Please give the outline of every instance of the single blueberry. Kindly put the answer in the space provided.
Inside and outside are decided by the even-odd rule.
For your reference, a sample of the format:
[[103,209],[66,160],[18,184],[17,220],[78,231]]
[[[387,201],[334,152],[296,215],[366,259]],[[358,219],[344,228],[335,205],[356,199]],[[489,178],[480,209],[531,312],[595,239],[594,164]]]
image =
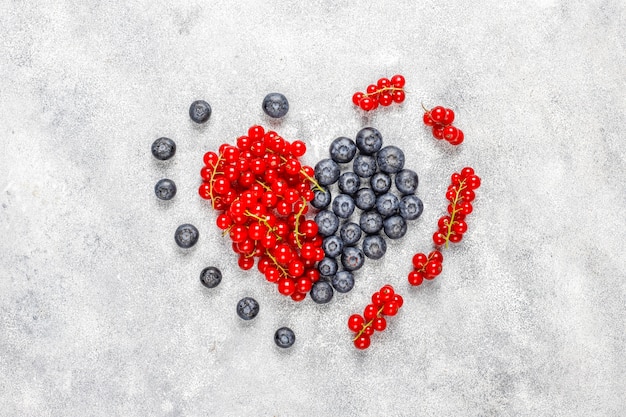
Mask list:
[[210,118],[212,111],[211,106],[206,101],[202,100],[195,100],[191,105],[189,109],[189,115],[192,121],[199,124],[205,123]]
[[395,177],[395,184],[398,191],[404,195],[414,194],[418,187],[419,181],[417,173],[409,169],[403,169],[397,173]]
[[342,193],[350,195],[354,195],[358,190],[360,186],[360,178],[353,172],[346,172],[341,174],[339,178],[338,183],[339,188]]
[[310,293],[311,299],[315,302],[319,304],[323,304],[327,303],[333,298],[334,292],[331,284],[326,281],[319,280],[313,284]]
[[364,256],[363,252],[359,248],[351,246],[345,246],[343,250],[341,258],[341,262],[345,270],[352,271],[360,269],[363,265],[364,261]]
[[167,160],[171,158],[175,155],[176,151],[176,145],[174,141],[166,137],[162,137],[155,140],[151,146],[151,151],[154,157],[159,160]]
[[318,269],[319,273],[323,276],[332,276],[337,272],[338,266],[337,262],[334,258],[330,257],[326,257],[318,263]]
[[274,340],[277,346],[283,348],[288,348],[292,346],[295,342],[295,334],[290,328],[286,327],[282,327],[275,331]]
[[382,171],[389,174],[399,172],[404,167],[405,159],[404,154],[402,150],[395,146],[386,146],[379,151],[377,157],[377,162],[380,169]]
[[325,237],[333,235],[337,230],[339,226],[339,220],[336,215],[332,211],[328,210],[322,210],[316,215],[314,219],[318,227],[318,233]]
[[346,293],[352,290],[354,286],[355,281],[354,276],[350,271],[340,271],[332,278],[331,283],[336,291],[342,293]]
[[377,194],[382,194],[388,192],[391,186],[391,177],[383,172],[378,172],[373,175],[370,179],[370,185],[372,190]]
[[384,220],[383,223],[384,233],[391,239],[398,239],[402,237],[406,234],[407,229],[407,225],[405,219],[398,215],[395,215]]
[[400,214],[404,219],[409,220],[414,220],[420,217],[423,211],[423,204],[422,200],[418,197],[415,194],[405,196],[400,200],[399,209]]
[[254,299],[250,297],[245,297],[238,302],[236,310],[239,317],[244,320],[250,320],[254,318],[258,315],[259,311],[259,306],[258,302]]
[[316,189],[314,191],[314,198],[311,202],[312,206],[318,209],[325,209],[331,203],[332,197],[330,190],[326,189],[322,190]]
[[377,166],[375,157],[367,155],[359,155],[354,159],[353,166],[353,171],[360,177],[365,178],[370,177],[376,172]]
[[362,213],[360,217],[360,226],[363,231],[368,234],[374,234],[379,232],[383,227],[383,218],[378,212],[374,211],[368,211]]
[[182,248],[190,248],[194,246],[197,242],[199,237],[199,233],[197,228],[190,224],[183,224],[178,227],[175,232],[175,240],[178,246]]
[[356,153],[357,148],[355,142],[351,139],[344,137],[339,137],[331,142],[329,150],[330,155],[333,160],[338,163],[346,163],[352,161]]
[[338,164],[331,159],[327,158],[323,159],[316,164],[314,170],[316,180],[323,186],[327,186],[335,183],[338,179],[340,175],[340,168]]
[[350,217],[354,211],[355,207],[354,201],[352,197],[346,194],[340,194],[334,198],[332,202],[332,209],[335,214],[339,217],[344,219]]
[[399,199],[395,194],[391,193],[387,193],[382,195],[378,196],[376,203],[376,209],[380,215],[386,218],[397,213],[399,209]]
[[263,98],[262,107],[263,111],[269,116],[273,118],[280,118],[286,115],[289,109],[289,104],[287,98],[283,94],[277,93],[270,93]]
[[344,246],[344,242],[342,241],[340,237],[335,235],[336,236],[330,236],[323,239],[322,247],[327,257],[335,257],[339,255],[342,251]]
[[360,240],[362,233],[360,226],[352,222],[348,222],[343,224],[340,228],[340,236],[342,240],[346,246],[352,246],[356,244]]
[[176,194],[177,188],[173,180],[167,179],[160,179],[156,184],[154,190],[157,198],[161,200],[171,200]]
[[217,268],[213,266],[210,266],[205,268],[201,271],[200,280],[203,285],[208,288],[214,288],[219,285],[222,279],[222,275],[221,271]]
[[372,209],[375,205],[376,201],[376,196],[374,192],[371,188],[362,188],[358,190],[355,196],[355,203],[358,208],[362,210],[368,210]]
[[372,235],[366,237],[363,241],[363,252],[368,258],[377,260],[383,257],[386,251],[387,247],[385,239],[379,235]]
[[372,127],[365,127],[358,132],[356,138],[356,144],[361,154],[366,155],[373,155],[381,149],[383,141],[380,132],[376,129]]

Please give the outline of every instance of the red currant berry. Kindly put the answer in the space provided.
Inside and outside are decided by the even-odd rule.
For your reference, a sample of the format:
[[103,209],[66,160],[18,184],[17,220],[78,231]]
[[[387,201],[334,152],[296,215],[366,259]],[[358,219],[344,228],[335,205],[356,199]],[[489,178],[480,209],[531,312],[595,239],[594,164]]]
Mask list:
[[279,280],[281,275],[278,269],[274,266],[270,265],[265,268],[265,272],[264,273],[265,277],[268,282],[275,283]]
[[228,228],[232,223],[232,218],[226,214],[222,213],[217,217],[216,222],[218,228],[222,230],[224,230]]
[[391,94],[387,92],[383,92],[385,93],[381,93],[379,100],[380,105],[385,107],[391,105],[393,102],[393,98]]
[[312,220],[305,220],[304,222],[300,224],[299,228],[299,232],[305,235],[306,238],[312,238],[316,236],[318,232],[318,226],[316,222]]
[[461,129],[457,129],[458,133],[457,137],[454,139],[449,141],[450,144],[456,146],[460,144],[464,141],[464,134],[462,130]]
[[480,187],[481,183],[481,182],[480,178],[476,175],[472,175],[467,178],[467,184],[470,189],[476,189]]
[[413,256],[412,261],[413,266],[417,269],[421,269],[426,264],[428,260],[425,254],[421,253],[418,253]]
[[306,145],[303,141],[297,140],[290,144],[290,153],[295,157],[299,157],[303,156],[306,152],[307,148],[306,149]]
[[312,286],[312,282],[309,278],[305,277],[301,277],[297,280],[296,285],[296,291],[302,293],[307,293],[311,290]]
[[436,124],[433,126],[432,133],[434,138],[440,140],[442,140],[444,137],[444,128],[442,125]]
[[435,124],[430,115],[430,112],[425,112],[423,116],[423,121],[426,126],[434,126]]
[[403,88],[405,84],[405,79],[402,75],[398,74],[392,77],[390,81],[392,86],[396,88]]
[[366,90],[367,94],[372,94],[377,93],[378,87],[376,85],[372,84],[370,86],[369,84]]
[[307,269],[305,273],[305,277],[307,278],[313,283],[318,281],[320,276],[319,271],[316,269]]
[[435,277],[441,273],[442,267],[441,263],[437,261],[432,261],[432,260],[427,263],[427,264],[424,271],[424,275],[426,279],[431,279]]
[[203,157],[203,161],[206,166],[210,167],[214,167],[217,163],[219,159],[218,155],[214,152],[210,151],[206,153],[205,153]]
[[371,336],[374,334],[375,330],[371,325],[366,325],[363,329],[362,334],[367,336]]
[[449,241],[453,243],[459,243],[462,239],[463,235],[462,234],[452,233],[449,237]]
[[380,78],[377,83],[377,84],[378,89],[385,89],[391,87],[391,83],[389,79],[385,78]]
[[455,116],[455,114],[453,110],[449,109],[445,109],[444,117],[443,118],[442,123],[445,125],[450,125],[453,123]]
[[247,229],[242,225],[234,225],[230,230],[229,234],[231,238],[232,241],[236,243],[244,241],[248,236]]
[[433,235],[433,241],[436,246],[440,246],[446,243],[446,236],[440,232],[435,232]]
[[213,168],[208,166],[206,166],[201,169],[200,174],[201,178],[205,181],[211,181],[213,174]]
[[452,229],[456,234],[465,234],[468,228],[467,223],[464,221],[458,221],[453,224]]
[[361,315],[357,314],[354,314],[349,317],[348,322],[348,327],[351,331],[356,332],[360,331],[362,328],[364,324],[364,319]]
[[378,308],[383,302],[382,303],[380,292],[376,292],[371,296],[372,304]]
[[239,153],[240,155],[239,149],[233,146],[226,146],[223,152],[223,156],[225,160],[225,161],[230,163],[236,161],[239,157]]
[[249,150],[251,145],[251,141],[249,137],[245,136],[241,136],[236,140],[237,146],[240,150]]
[[365,335],[362,335],[353,341],[356,348],[360,350],[364,350],[368,348],[371,344],[370,337]]
[[383,305],[383,309],[382,313],[387,316],[393,316],[397,314],[399,308],[396,302],[392,301],[389,301]]
[[392,98],[393,102],[398,103],[402,103],[405,99],[405,92],[402,90],[397,90],[392,93]]
[[443,256],[441,252],[437,250],[434,250],[428,254],[428,260],[433,261],[443,262]]
[[254,258],[252,257],[247,257],[246,255],[242,254],[239,256],[238,263],[239,267],[243,270],[247,270],[251,269],[254,265]]
[[288,159],[286,163],[285,164],[285,170],[287,174],[292,175],[299,173],[301,166],[300,162],[297,159],[293,158],[292,159]]
[[431,117],[433,121],[437,124],[442,124],[445,116],[445,108],[441,106],[435,106],[430,112]]
[[359,106],[360,104],[360,102],[363,97],[363,93],[361,92],[356,92],[352,97],[352,101],[354,105]]
[[462,178],[460,173],[453,173],[451,176],[451,184],[455,186],[457,186]]
[[393,300],[398,306],[398,308],[401,308],[403,304],[404,301],[402,296],[398,294],[395,294],[393,298]]
[[410,272],[408,276],[408,281],[410,285],[414,286],[418,286],[422,284],[424,278],[422,273],[418,271],[414,270],[414,271]]
[[199,193],[200,197],[206,200],[210,200],[211,198],[211,185],[208,183],[202,183],[199,188],[198,191],[198,195]]
[[268,233],[264,236],[263,236],[260,242],[264,248],[268,249],[273,249],[275,248],[277,243],[277,239],[275,235],[272,233]]
[[368,304],[365,308],[364,310],[363,317],[364,317],[366,321],[370,321],[378,315],[378,307],[372,304]]
[[292,279],[288,278],[284,278],[278,281],[278,291],[282,294],[286,296],[288,296],[294,293],[296,289],[296,287],[295,283]]
[[374,104],[373,100],[369,97],[363,97],[360,102],[359,105],[361,109],[365,111],[369,111],[373,109],[374,108]]
[[461,171],[460,175],[461,175],[462,178],[467,178],[473,175],[475,175],[474,169],[470,167],[464,167]]
[[291,299],[294,301],[299,302],[305,299],[306,297],[306,293],[296,291],[292,294],[291,295]]
[[[304,263],[298,259],[294,259],[289,263],[288,268],[289,274],[294,277],[299,277],[303,275],[305,270]],[[304,291],[302,292],[306,292],[308,291]]]
[[375,331],[383,331],[386,329],[387,325],[386,319],[383,317],[377,317],[373,320],[371,328],[372,327]]
[[475,194],[473,190],[468,189],[464,189],[461,193],[463,200],[471,202],[472,201],[475,199]]
[[248,135],[252,141],[263,139],[265,132],[263,127],[258,125],[253,125],[255,126],[250,127],[248,131]]
[[395,292],[392,286],[387,284],[383,286],[380,290],[380,298],[383,303],[385,303],[390,300],[392,299],[395,294]]
[[473,209],[472,205],[469,201],[465,201],[460,204],[460,210],[462,214],[467,215],[472,213]]
[[459,132],[457,128],[453,126],[446,126],[444,129],[443,136],[444,134],[444,139],[450,142],[452,142],[456,140],[458,136]]

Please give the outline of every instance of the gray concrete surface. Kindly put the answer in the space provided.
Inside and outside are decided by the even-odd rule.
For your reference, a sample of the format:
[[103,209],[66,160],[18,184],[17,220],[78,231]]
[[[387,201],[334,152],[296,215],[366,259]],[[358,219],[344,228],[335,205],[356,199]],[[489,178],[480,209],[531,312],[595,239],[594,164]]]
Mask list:
[[[625,238],[626,5],[620,0],[579,2],[532,0],[525,2],[482,1],[299,2],[159,1],[71,1],[30,2],[3,0],[0,11],[0,416],[626,416],[626,280]],[[325,155],[330,141],[339,135],[354,136],[363,125],[377,126],[387,142],[404,148],[408,165],[420,174],[425,213],[379,263],[370,263],[358,274],[356,289],[325,306],[287,301],[256,272],[239,272],[228,241],[221,238],[214,225],[216,215],[196,194],[203,153],[235,138],[256,122],[272,127],[288,138],[305,140],[311,151],[303,158],[309,165]],[[412,253],[430,250],[430,237],[445,204],[443,197],[450,173],[469,164],[483,179],[465,241],[447,252],[443,275],[416,290],[406,284]],[[405,296],[405,306],[365,353],[354,350],[345,323],[349,315],[363,309],[371,293],[387,281]],[[350,105],[351,94],[384,75],[405,74],[408,92],[405,104],[364,116]],[[421,123],[421,103],[453,107],[467,141],[456,150],[434,140]],[[263,96],[275,90],[288,96],[292,108],[283,122],[271,123],[259,109]],[[174,246],[173,230],[184,221],[200,227],[200,243],[186,254]],[[148,149],[158,136],[171,136],[179,146],[171,163],[156,163]],[[186,115],[189,103],[201,97],[213,104],[213,115],[206,127],[194,127]],[[258,298],[262,311],[254,322],[244,323],[235,316],[235,302],[245,294]],[[162,176],[176,180],[180,194],[169,204],[159,204],[151,189]],[[223,269],[224,282],[212,292],[202,288],[197,278],[201,269],[211,264]],[[284,324],[294,329],[298,340],[291,350],[281,351],[273,345],[273,331]]]

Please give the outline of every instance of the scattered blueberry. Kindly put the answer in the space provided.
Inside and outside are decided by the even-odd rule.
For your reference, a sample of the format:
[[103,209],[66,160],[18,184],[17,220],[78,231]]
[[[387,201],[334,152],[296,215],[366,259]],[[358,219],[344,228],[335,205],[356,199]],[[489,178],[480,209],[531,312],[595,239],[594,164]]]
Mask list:
[[314,198],[311,202],[312,206],[318,209],[325,209],[331,203],[332,197],[330,190],[326,189],[322,191],[318,189],[314,189]]
[[160,179],[156,184],[154,190],[157,198],[161,200],[170,200],[176,195],[177,189],[175,184],[173,180],[167,179]]
[[352,161],[356,153],[357,148],[355,142],[351,139],[344,137],[339,137],[331,142],[329,151],[332,159],[333,160],[338,163],[346,163]]
[[192,103],[189,109],[189,115],[192,121],[199,124],[205,123],[210,117],[212,112],[211,107],[206,101],[202,100],[197,100]]
[[372,235],[366,237],[363,241],[363,252],[368,258],[377,260],[383,257],[386,251],[387,247],[385,240],[382,236],[378,235]]
[[250,320],[254,318],[258,315],[259,311],[259,306],[258,302],[254,299],[250,297],[245,297],[238,302],[236,311],[239,317],[244,320]]
[[283,348],[288,348],[292,346],[295,342],[295,334],[290,328],[286,327],[282,327],[275,331],[274,340],[277,346]]
[[217,268],[213,266],[210,266],[205,268],[201,271],[200,280],[203,285],[208,288],[214,288],[219,285],[222,279],[222,275],[221,271]]
[[373,175],[370,179],[370,185],[372,190],[377,194],[382,194],[388,192],[391,187],[391,177],[383,172],[378,172]]
[[344,242],[342,241],[340,237],[335,235],[336,236],[330,236],[323,239],[322,247],[327,257],[335,257],[341,254],[344,246]]
[[347,222],[342,225],[339,230],[340,236],[342,240],[346,246],[352,246],[356,244],[360,240],[362,233],[360,226],[355,223],[351,222]]
[[355,207],[355,203],[352,197],[346,194],[340,194],[334,198],[332,202],[332,210],[337,216],[345,219],[351,216],[354,211]]
[[178,227],[175,232],[175,240],[178,246],[182,248],[190,248],[194,246],[197,242],[199,237],[199,233],[197,228],[190,224],[183,224]]
[[395,177],[395,183],[397,190],[404,195],[414,194],[418,187],[419,181],[417,173],[409,169],[403,169],[397,173]]
[[154,157],[159,160],[167,160],[171,158],[175,155],[176,151],[176,146],[175,142],[171,139],[165,137],[161,137],[154,141],[151,147],[151,151]]
[[420,217],[423,211],[423,203],[421,199],[415,195],[406,195],[400,200],[399,209],[400,214],[404,219],[409,220],[414,220]]
[[321,261],[319,262],[317,267],[319,272],[323,276],[331,276],[335,274],[338,270],[338,266],[337,262],[334,258],[330,257],[326,257]]
[[374,192],[371,188],[363,188],[358,190],[355,197],[355,203],[358,208],[362,210],[369,210],[375,206],[376,200],[376,196]]
[[332,278],[331,283],[334,288],[337,292],[344,293],[351,291],[354,286],[355,281],[354,276],[350,271],[340,271]]
[[323,159],[316,164],[314,170],[316,179],[321,185],[326,186],[333,184],[337,181],[340,175],[340,168],[337,163],[331,159],[327,158]]
[[327,303],[333,298],[334,292],[331,284],[326,281],[319,280],[313,284],[310,293],[311,299],[315,302],[319,304],[323,304]]
[[353,171],[360,177],[364,178],[371,177],[376,171],[377,167],[376,162],[376,158],[372,156],[362,154],[357,156],[354,160],[353,165]]
[[342,193],[350,195],[354,195],[358,190],[360,186],[360,178],[353,172],[346,172],[341,174],[339,178],[338,183],[339,188]]
[[397,213],[399,209],[399,199],[395,194],[391,193],[387,193],[382,195],[378,196],[376,203],[376,209],[380,215],[386,218]]
[[376,129],[372,127],[365,127],[358,132],[356,138],[356,144],[361,154],[366,155],[373,155],[381,149],[383,141],[380,132]]
[[359,248],[351,246],[345,246],[343,250],[341,258],[341,262],[345,270],[352,271],[360,269],[363,265],[364,261],[364,256],[363,252]]
[[316,215],[314,219],[318,227],[318,232],[323,236],[330,236],[334,234],[337,230],[339,226],[339,220],[333,212],[329,210],[322,210]]
[[263,111],[269,116],[273,118],[280,118],[286,115],[289,109],[289,104],[287,98],[283,94],[277,93],[270,93],[263,98],[262,107]]
[[362,213],[360,217],[360,226],[363,231],[368,234],[374,234],[379,232],[383,227],[383,218],[378,212],[374,211],[368,211]]
[[377,157],[377,162],[380,169],[382,171],[389,174],[399,172],[404,167],[405,159],[404,154],[402,150],[395,146],[386,146],[379,151]]
[[384,232],[389,238],[394,239],[398,239],[402,237],[406,234],[407,229],[407,225],[405,219],[398,215],[396,215],[388,218],[383,221]]

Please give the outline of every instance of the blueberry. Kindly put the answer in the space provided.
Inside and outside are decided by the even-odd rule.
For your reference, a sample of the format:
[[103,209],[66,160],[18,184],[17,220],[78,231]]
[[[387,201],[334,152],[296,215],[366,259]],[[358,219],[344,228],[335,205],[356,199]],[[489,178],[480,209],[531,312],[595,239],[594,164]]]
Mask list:
[[323,236],[330,236],[334,234],[337,230],[339,226],[339,220],[333,212],[329,210],[323,210],[316,215],[314,219],[318,227],[318,232]]
[[338,163],[346,163],[352,161],[356,153],[357,148],[355,142],[351,139],[344,137],[339,137],[331,142],[329,151],[332,159],[333,160]]
[[295,334],[290,328],[286,327],[282,327],[275,331],[274,340],[277,346],[283,348],[288,348],[292,346],[295,342]]
[[331,283],[336,291],[342,293],[346,293],[350,291],[354,286],[355,281],[354,276],[350,271],[340,271],[332,278]]
[[311,202],[312,206],[319,210],[325,209],[330,204],[330,200],[332,200],[332,196],[329,189],[324,189],[323,191],[316,188],[313,192],[315,196]]
[[350,195],[354,195],[358,190],[360,186],[360,178],[353,172],[346,172],[341,174],[339,178],[338,183],[339,188],[342,193]]
[[212,112],[211,107],[206,101],[202,100],[197,100],[192,103],[189,109],[189,115],[192,121],[199,124],[205,123],[210,117]]
[[259,306],[258,302],[254,299],[250,297],[245,297],[238,302],[236,310],[239,317],[244,320],[250,320],[254,318],[258,315],[259,311]]
[[403,151],[397,147],[393,146],[388,146],[381,149],[378,153],[377,158],[377,162],[380,169],[382,171],[389,174],[399,172],[404,166],[405,161],[405,157]]
[[343,218],[341,219],[346,219],[351,216],[354,211],[354,199],[346,194],[339,194],[333,201],[333,211],[337,216]]
[[318,269],[319,273],[323,276],[332,276],[337,272],[338,266],[337,262],[334,258],[330,257],[326,257],[318,263]]
[[364,255],[360,248],[349,246],[345,246],[343,250],[341,258],[341,262],[345,270],[352,271],[360,269],[363,265],[364,261]]
[[358,208],[362,210],[369,210],[375,206],[376,200],[376,196],[374,192],[371,188],[363,188],[358,190],[355,197],[355,203]]
[[222,275],[221,271],[217,268],[213,266],[210,266],[205,268],[201,271],[200,280],[203,285],[208,288],[214,288],[219,285],[222,279]]
[[423,203],[421,199],[415,195],[408,195],[403,197],[400,201],[399,208],[400,215],[406,220],[414,220],[420,217],[423,211]]
[[376,203],[376,209],[380,215],[386,218],[397,213],[399,209],[399,199],[395,194],[391,193],[387,193],[382,195],[378,196]]
[[160,179],[156,184],[154,190],[157,198],[161,200],[170,200],[176,195],[177,189],[175,184],[172,180],[168,179]]
[[379,235],[372,235],[366,237],[363,241],[363,252],[368,258],[377,260],[383,257],[386,251],[387,247],[385,239]]
[[383,227],[383,218],[378,212],[374,211],[370,211],[366,212],[363,212],[360,217],[360,226],[363,231],[368,234],[374,234],[379,232]]
[[314,283],[310,291],[311,299],[315,302],[319,304],[323,304],[327,303],[333,298],[334,292],[331,284],[326,281],[321,280]]
[[323,159],[316,164],[314,170],[316,179],[321,185],[326,186],[333,184],[337,181],[340,175],[340,168],[337,163],[331,159],[325,158],[327,159]]
[[372,156],[366,155],[359,155],[354,159],[353,166],[353,171],[360,177],[364,178],[371,177],[376,171],[377,167],[376,162],[376,158]]
[[370,179],[370,185],[372,190],[377,194],[382,194],[388,192],[391,186],[391,177],[383,172],[378,172],[373,175]]
[[417,173],[409,169],[403,169],[397,173],[395,177],[395,184],[398,191],[404,195],[414,194],[418,187],[419,181]]
[[365,127],[358,132],[356,138],[356,144],[361,154],[366,155],[373,155],[381,149],[383,141],[380,132],[376,129],[372,127]]
[[352,246],[356,244],[360,240],[362,233],[361,228],[356,223],[348,222],[343,224],[340,228],[340,236],[342,240],[346,246]]
[[170,139],[165,137],[161,137],[154,141],[151,147],[151,151],[154,157],[159,160],[167,160],[171,158],[175,155],[176,151],[176,145],[174,141]]
[[175,232],[175,240],[178,246],[182,248],[190,248],[194,246],[197,242],[199,237],[199,233],[197,228],[190,224],[183,224],[178,227]]
[[336,257],[343,251],[344,243],[339,236],[330,236],[323,239],[322,247],[327,257]]
[[407,225],[405,220],[399,215],[395,215],[384,220],[383,224],[384,232],[389,238],[394,239],[398,239],[402,237],[406,234],[407,229]]
[[280,118],[286,115],[289,109],[289,104],[287,98],[283,94],[277,93],[270,93],[263,98],[262,107],[263,111],[269,116],[273,118]]

